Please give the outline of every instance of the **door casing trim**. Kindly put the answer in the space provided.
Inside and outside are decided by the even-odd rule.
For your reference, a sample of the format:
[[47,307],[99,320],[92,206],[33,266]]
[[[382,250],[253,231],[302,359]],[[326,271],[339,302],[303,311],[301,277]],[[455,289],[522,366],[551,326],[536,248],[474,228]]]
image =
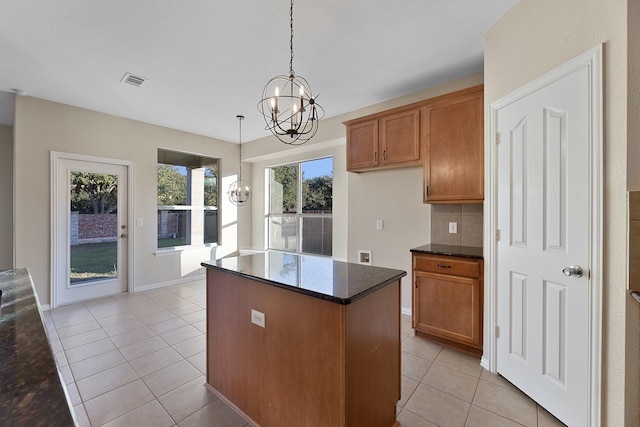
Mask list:
[[591,209],[590,214],[590,240],[589,325],[589,378],[588,427],[599,427],[601,423],[602,345],[602,304],[603,262],[602,258],[603,236],[603,76],[602,68],[603,45],[601,44],[584,53],[514,91],[489,105],[489,121],[488,132],[485,136],[485,188],[484,219],[485,274],[484,341],[484,349],[481,365],[495,374],[497,369],[497,267],[498,209],[497,186],[498,182],[497,165],[497,111],[512,103],[584,67],[589,68],[590,102],[590,174],[589,193]]
[[[119,165],[127,167],[127,199],[128,209],[127,220],[128,224],[133,224],[134,213],[133,196],[133,162],[125,160],[108,158],[86,155],[56,151],[51,151],[50,156],[50,181],[51,185],[50,214],[51,219],[50,226],[50,308],[54,308],[58,307],[58,300],[56,282],[59,271],[59,255],[57,249],[57,244],[59,240],[67,236],[60,236],[57,224],[58,219],[57,209],[60,198],[58,182],[59,163],[62,159]],[[128,292],[133,293],[134,291],[133,281],[134,275],[134,255],[133,250],[134,244],[134,227],[128,226],[127,253],[127,272],[126,279]]]

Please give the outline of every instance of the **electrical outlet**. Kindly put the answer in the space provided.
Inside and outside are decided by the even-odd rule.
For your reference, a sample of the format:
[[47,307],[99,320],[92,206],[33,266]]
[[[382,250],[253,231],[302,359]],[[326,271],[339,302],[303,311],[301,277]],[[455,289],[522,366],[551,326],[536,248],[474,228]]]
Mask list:
[[452,234],[456,234],[457,232],[457,222],[450,222],[448,223],[449,227],[449,233]]
[[143,219],[144,218],[137,218],[136,223],[136,224],[138,227],[142,227],[144,222]]
[[265,314],[256,310],[252,309],[251,312],[251,322],[254,324],[263,328],[265,328]]
[[383,221],[384,220],[380,219],[376,221],[376,229],[379,230],[383,230]]

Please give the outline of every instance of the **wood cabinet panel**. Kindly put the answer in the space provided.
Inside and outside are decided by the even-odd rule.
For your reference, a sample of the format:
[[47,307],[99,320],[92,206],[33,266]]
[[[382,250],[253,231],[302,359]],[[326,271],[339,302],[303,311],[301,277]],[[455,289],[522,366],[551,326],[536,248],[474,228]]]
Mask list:
[[480,273],[480,267],[477,261],[457,258],[453,258],[449,256],[414,256],[414,269],[421,271],[452,275],[477,278]]
[[481,87],[455,93],[437,103],[423,107],[421,117],[426,148],[424,169],[425,203],[468,203],[482,201],[484,197],[484,182],[483,89]]
[[382,149],[382,165],[388,165],[402,164],[405,166],[420,166],[420,143],[419,120],[419,110],[416,109],[408,111],[402,112],[389,115],[380,119],[380,145]]
[[378,120],[370,120],[364,122],[351,125],[347,127],[347,170],[357,170],[370,168],[378,165],[378,139],[379,135],[378,126]]
[[416,319],[417,327],[422,331],[458,342],[476,346],[480,344],[481,340],[479,334],[481,329],[478,323],[480,317],[478,312],[479,306],[479,283],[476,279],[417,272],[416,277],[416,288],[417,300],[419,305]]
[[483,261],[479,259],[414,253],[412,262],[413,290],[413,326],[417,335],[477,355],[482,355],[483,307]]

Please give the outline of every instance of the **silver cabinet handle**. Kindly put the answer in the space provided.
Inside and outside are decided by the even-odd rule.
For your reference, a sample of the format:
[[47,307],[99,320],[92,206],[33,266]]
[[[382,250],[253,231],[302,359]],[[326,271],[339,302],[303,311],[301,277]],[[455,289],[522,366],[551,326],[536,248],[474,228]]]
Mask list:
[[583,271],[581,267],[576,265],[573,265],[562,268],[562,272],[563,274],[568,277],[575,277],[577,278],[582,277]]

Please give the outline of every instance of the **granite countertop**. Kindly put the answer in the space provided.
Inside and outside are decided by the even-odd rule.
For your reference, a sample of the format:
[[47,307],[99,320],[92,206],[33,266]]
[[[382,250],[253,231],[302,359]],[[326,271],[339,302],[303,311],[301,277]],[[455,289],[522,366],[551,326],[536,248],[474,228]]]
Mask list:
[[7,426],[74,426],[74,420],[66,396],[65,389],[58,372],[51,348],[46,335],[44,324],[33,288],[31,278],[27,269],[0,271],[0,288],[2,292],[0,308],[0,425]]
[[452,256],[465,257],[470,258],[483,259],[483,247],[471,247],[435,244],[428,244],[411,249],[410,252],[415,253],[425,253]]
[[222,270],[259,281],[271,285],[341,304],[349,304],[407,275],[406,271],[336,261],[323,257],[277,252],[264,252],[255,254],[225,258],[215,261],[202,262],[201,266]]

